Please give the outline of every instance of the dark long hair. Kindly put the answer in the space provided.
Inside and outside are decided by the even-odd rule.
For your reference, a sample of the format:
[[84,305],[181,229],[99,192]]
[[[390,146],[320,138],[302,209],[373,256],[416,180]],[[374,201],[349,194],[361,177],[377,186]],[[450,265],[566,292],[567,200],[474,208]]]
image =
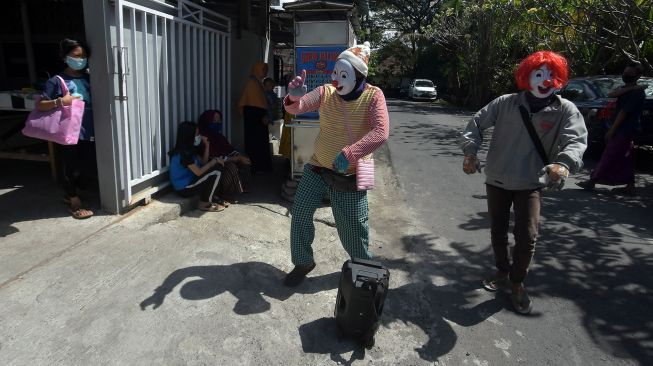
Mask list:
[[195,148],[194,143],[196,133],[197,125],[196,123],[189,121],[184,121],[178,125],[177,131],[176,142],[175,146],[168,154],[171,156],[178,153],[187,152],[194,152]]
[[91,50],[85,42],[67,38],[61,41],[59,45],[59,56],[64,59],[71,51],[80,46],[85,52],[87,58],[90,58],[91,54]]

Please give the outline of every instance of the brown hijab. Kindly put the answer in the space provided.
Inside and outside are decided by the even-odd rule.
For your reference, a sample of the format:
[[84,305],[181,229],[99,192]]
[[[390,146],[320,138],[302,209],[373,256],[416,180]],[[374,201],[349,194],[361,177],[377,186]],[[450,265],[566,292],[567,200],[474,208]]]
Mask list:
[[267,105],[261,80],[267,75],[268,67],[267,63],[259,61],[252,66],[251,74],[246,84],[238,104],[238,108],[241,114],[244,106],[249,106],[267,109]]

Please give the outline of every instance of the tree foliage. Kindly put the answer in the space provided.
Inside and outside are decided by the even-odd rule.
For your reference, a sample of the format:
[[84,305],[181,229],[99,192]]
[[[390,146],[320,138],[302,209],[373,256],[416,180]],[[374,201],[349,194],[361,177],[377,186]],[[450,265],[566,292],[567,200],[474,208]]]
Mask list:
[[[649,73],[653,73],[653,0],[462,0],[434,1],[384,0],[376,3],[373,12],[373,22],[396,32],[385,32],[389,36],[380,63],[391,58],[403,61],[403,71],[408,77],[426,73],[425,68],[437,68],[445,85],[438,85],[456,103],[477,108],[498,95],[515,90],[512,74],[519,61],[531,52],[547,49],[563,53],[569,61],[573,75],[619,73],[627,61],[640,61]],[[430,65],[419,60],[425,54],[436,55],[441,65]],[[397,43],[405,44],[405,48],[397,47]]]

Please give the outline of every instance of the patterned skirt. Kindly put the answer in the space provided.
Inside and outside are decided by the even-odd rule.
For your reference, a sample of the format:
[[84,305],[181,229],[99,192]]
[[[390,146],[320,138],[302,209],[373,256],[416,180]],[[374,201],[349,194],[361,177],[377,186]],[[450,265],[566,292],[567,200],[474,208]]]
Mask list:
[[234,198],[245,191],[249,191],[249,183],[251,175],[249,165],[236,163],[236,162],[231,161],[225,163],[217,190],[216,194],[221,198],[229,200]]

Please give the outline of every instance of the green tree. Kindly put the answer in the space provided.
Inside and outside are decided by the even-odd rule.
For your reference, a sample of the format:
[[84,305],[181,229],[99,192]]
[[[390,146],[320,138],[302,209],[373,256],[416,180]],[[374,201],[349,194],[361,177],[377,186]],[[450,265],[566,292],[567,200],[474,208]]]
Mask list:
[[398,41],[403,43],[409,47],[409,54],[403,54],[402,57],[408,57],[412,62],[410,69],[410,73],[414,76],[420,53],[423,48],[427,46],[427,40],[424,36],[425,31],[432,23],[444,0],[377,0],[374,4],[371,20],[378,29],[385,29],[387,36],[388,44]]
[[652,57],[653,41],[653,1],[649,0],[529,0],[521,2],[521,7],[528,15],[529,22],[550,32],[550,39],[564,49],[579,73],[593,74],[608,71],[619,71],[623,60],[640,61],[649,71],[653,71]]

